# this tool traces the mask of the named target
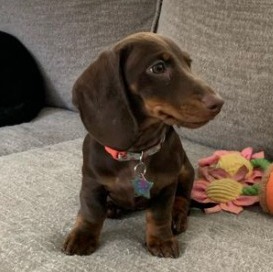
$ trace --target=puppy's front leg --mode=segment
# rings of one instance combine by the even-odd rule
[[[190,204],[190,197],[194,179],[194,170],[185,153],[184,163],[182,167],[181,171],[178,177],[178,181],[173,208],[172,229],[174,234],[179,234],[183,232],[187,229],[188,215]]]
[[[179,247],[178,242],[174,236],[171,229],[172,217],[172,210],[174,199],[175,192],[176,188],[176,183],[175,183],[165,188],[155,197],[151,201],[151,205],[147,213],[146,218],[147,222],[146,235],[146,243],[147,247],[151,254],[160,257],[178,258],[179,254]]]
[[[103,186],[100,185],[95,181],[88,177],[84,177],[83,179],[81,191],[80,196],[81,205],[74,228],[71,231],[65,241],[63,248],[64,253],[71,255],[77,254],[78,255],[88,255],[94,252],[98,246],[99,238],[103,223],[106,217],[106,203],[107,193]]]

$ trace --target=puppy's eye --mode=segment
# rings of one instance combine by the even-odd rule
[[[149,69],[149,72],[156,74],[160,74],[164,73],[166,69],[166,65],[164,61],[160,60],[161,61],[158,61],[152,65]]]

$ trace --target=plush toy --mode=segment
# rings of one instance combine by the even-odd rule
[[[263,177],[261,182],[260,193],[260,204],[263,210],[268,213],[272,215],[273,215],[273,164],[271,164],[266,171]]]
[[[273,166],[269,167],[270,163],[264,158],[264,152],[254,153],[252,148],[246,148],[240,152],[234,151],[217,151],[210,157],[201,159],[198,163],[199,165],[199,178],[194,183],[192,194],[192,199],[199,203],[206,204],[210,204],[210,207],[204,209],[206,213],[212,213],[221,211],[225,211],[237,214],[243,211],[243,207],[252,205],[259,202],[264,211],[273,214]]]

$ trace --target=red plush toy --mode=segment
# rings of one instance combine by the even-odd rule
[[[271,164],[266,171],[262,179],[261,185],[260,196],[260,204],[263,210],[268,213],[272,215],[273,215],[273,164]]]

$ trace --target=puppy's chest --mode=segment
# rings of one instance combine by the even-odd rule
[[[153,174],[149,171],[143,175],[136,171],[135,170],[136,163],[131,163],[130,166],[120,171],[117,176],[111,178],[106,181],[106,187],[109,193],[110,198],[118,205],[126,208],[135,209],[139,203],[140,198],[147,201],[156,193],[158,185]]]

